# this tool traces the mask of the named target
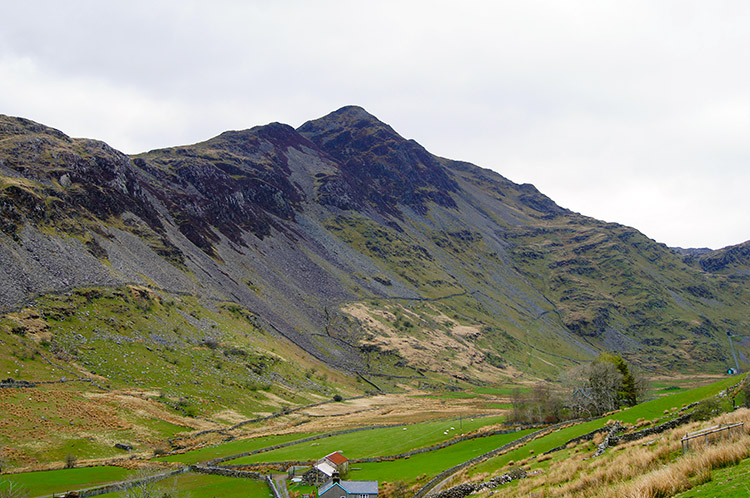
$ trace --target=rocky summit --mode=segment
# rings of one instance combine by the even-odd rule
[[[75,299],[144,302],[140,313],[147,315],[171,299],[193,297],[196,306],[242,313],[249,323],[334,369],[357,374],[371,381],[378,378],[481,382],[507,377],[543,378],[609,350],[651,371],[722,371],[733,363],[727,332],[737,336],[738,360],[747,365],[750,342],[741,337],[750,325],[750,253],[747,243],[718,251],[671,249],[626,226],[602,222],[565,209],[529,184],[516,184],[496,173],[471,164],[435,156],[362,109],[352,105],[294,128],[277,123],[224,133],[207,141],[128,156],[97,140],[72,138],[59,131],[21,118],[0,116],[0,304],[5,313],[1,326],[29,337],[41,330],[52,336],[36,341],[51,344],[69,330],[59,325],[76,313]],[[103,344],[116,343],[124,326],[115,306],[108,323],[91,326]],[[147,345],[167,341],[167,333],[147,333],[163,316],[157,314],[138,340]],[[189,313],[181,316],[198,329],[201,340],[212,340],[212,327]],[[83,369],[97,370],[79,357]]]

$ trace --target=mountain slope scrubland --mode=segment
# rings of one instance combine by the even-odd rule
[[[11,386],[39,386],[31,397],[23,390],[0,390],[3,409],[20,411],[0,428],[0,446],[13,443],[4,458],[23,464],[59,458],[79,444],[79,453],[106,456],[118,436],[146,448],[183,431],[211,430],[343,396],[410,386],[438,390],[556,378],[559,372],[611,350],[652,373],[681,372],[720,373],[734,364],[727,333],[734,334],[740,365],[747,365],[750,342],[744,335],[750,309],[750,253],[747,243],[717,251],[671,249],[628,227],[599,221],[567,210],[528,184],[518,185],[489,170],[435,156],[358,107],[346,107],[296,128],[277,123],[225,133],[204,142],[128,156],[97,140],[71,138],[60,131],[20,118],[0,116],[0,368]],[[22,450],[14,437],[29,433]],[[49,406],[50,391],[56,393],[56,409]],[[72,436],[60,444],[59,433]],[[35,443],[48,436],[50,445]]]

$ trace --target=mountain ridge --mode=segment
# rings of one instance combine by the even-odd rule
[[[562,208],[530,184],[516,184],[493,171],[433,155],[360,107],[348,106],[295,128],[278,123],[225,132],[203,142],[127,156],[98,141],[71,138],[63,133],[20,118],[0,117],[1,243],[3,307],[19,306],[35,295],[84,286],[136,284],[234,302],[252,311],[265,323],[313,355],[342,369],[366,372],[375,351],[413,369],[432,368],[453,375],[482,378],[519,372],[547,376],[571,361],[582,361],[604,348],[620,352],[651,368],[686,368],[699,364],[723,364],[730,357],[723,330],[745,328],[748,290],[744,244],[700,255],[678,253],[625,226],[597,221]],[[435,329],[450,347],[421,354],[419,346]],[[438,366],[429,356],[445,357],[448,367]],[[456,327],[469,327],[473,332],[455,336]],[[422,303],[410,311],[407,300]],[[359,303],[355,314],[347,303]]]

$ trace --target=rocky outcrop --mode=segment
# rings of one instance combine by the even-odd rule
[[[454,304],[457,317],[465,305],[477,310],[475,321],[489,323],[504,333],[484,342],[479,334],[465,339],[496,356],[507,353],[520,362],[521,336],[529,331],[549,338],[556,350],[541,353],[582,361],[598,349],[668,351],[671,336],[680,334],[685,355],[644,354],[645,362],[674,368],[686,363],[723,361],[727,347],[715,331],[724,326],[739,328],[750,291],[741,276],[747,257],[745,246],[700,256],[703,272],[685,264],[679,254],[626,227],[596,221],[563,209],[531,185],[520,185],[470,164],[439,158],[358,107],[349,106],[295,128],[278,123],[225,133],[204,142],[127,156],[96,140],[70,138],[64,133],[24,119],[0,115],[0,309],[18,308],[36,296],[88,286],[147,285],[166,293],[197,295],[206,300],[238,303],[256,314],[258,326],[286,337],[323,362],[360,373],[369,353],[360,349],[365,332],[360,324],[330,328],[331,311],[345,302],[386,298],[422,299],[465,295],[468,303]],[[730,272],[730,281],[712,279],[710,272]],[[398,364],[421,369],[411,358],[400,358]]]

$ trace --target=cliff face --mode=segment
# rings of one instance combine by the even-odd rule
[[[318,358],[347,369],[376,371],[386,365],[418,371],[430,370],[486,376],[532,370],[546,372],[588,358],[602,348],[618,351],[645,365],[682,368],[698,365],[721,365],[729,356],[725,331],[747,327],[748,282],[742,271],[728,272],[728,265],[747,265],[744,246],[687,258],[627,227],[599,222],[561,208],[531,185],[517,185],[499,175],[469,164],[436,157],[360,108],[347,107],[295,129],[276,123],[241,131],[231,131],[199,144],[163,149],[129,157],[98,141],[71,138],[60,132],[23,119],[0,116],[0,306],[14,308],[37,295],[88,286],[147,285],[162,292],[195,294],[206,300],[235,302],[251,310],[266,327],[276,330]]]

